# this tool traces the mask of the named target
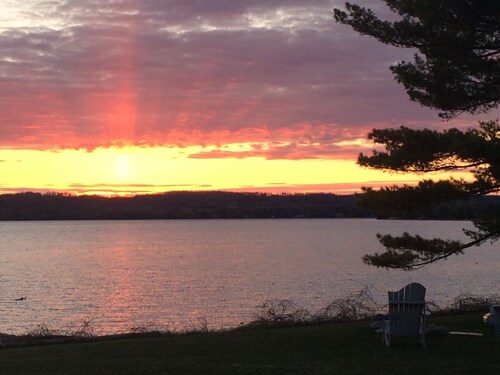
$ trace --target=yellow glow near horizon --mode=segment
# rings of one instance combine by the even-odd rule
[[[127,155],[123,154],[118,154],[116,162],[116,176],[119,178],[125,178],[128,176],[129,170],[129,166],[128,159]]]
[[[122,148],[99,148],[89,152],[82,150],[41,151],[25,150],[0,150],[0,192],[19,191],[58,191],[76,194],[92,194],[115,195],[142,194],[179,190],[232,190],[245,189],[251,191],[268,191],[273,188],[275,192],[300,191],[335,191],[335,184],[349,185],[338,192],[351,192],[370,181],[383,181],[390,185],[392,181],[413,183],[421,177],[413,175],[389,174],[359,167],[351,160],[267,160],[262,157],[209,159],[189,158],[189,154],[195,154],[201,151],[201,147],[174,148],[160,147],[146,148],[134,147]]]

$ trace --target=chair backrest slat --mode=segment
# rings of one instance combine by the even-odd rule
[[[398,335],[411,335],[419,333],[423,315],[425,312],[425,295],[426,289],[420,284],[416,283],[412,283],[395,292],[388,292],[389,306],[389,320],[391,327],[391,333]]]

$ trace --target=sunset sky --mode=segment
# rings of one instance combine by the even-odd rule
[[[174,190],[229,190],[287,192],[327,191],[349,193],[364,185],[376,186],[389,181],[415,181],[415,176],[394,175],[363,169],[355,165],[356,154],[374,147],[364,139],[373,127],[394,127],[402,125],[434,128],[475,126],[480,117],[464,117],[443,123],[434,111],[409,101],[402,87],[395,82],[388,67],[400,59],[410,59],[413,52],[386,46],[334,22],[331,10],[343,2],[323,0],[0,0],[0,193],[23,191],[58,191],[79,194],[138,194]],[[388,13],[380,1],[359,0],[382,15]]]

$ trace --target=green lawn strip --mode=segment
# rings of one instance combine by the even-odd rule
[[[5,349],[0,350],[0,373],[5,374],[170,374],[403,374],[453,374],[496,373],[500,364],[500,339],[487,334],[481,337],[459,336],[429,337],[427,349],[423,349],[416,337],[394,338],[392,347],[386,348],[382,343],[379,336],[370,329],[368,322],[319,325],[285,328],[252,329],[224,332],[198,333],[56,345]],[[429,323],[449,326],[454,330],[485,332],[487,327],[481,322],[481,314],[475,314],[437,317],[429,320]]]

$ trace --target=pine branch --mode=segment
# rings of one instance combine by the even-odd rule
[[[447,241],[437,238],[429,240],[416,235],[412,236],[405,232],[402,236],[398,237],[377,234],[380,243],[387,248],[387,252],[364,255],[363,260],[366,264],[378,267],[392,269],[416,270],[425,266],[461,253],[468,248],[481,245],[487,241],[497,239],[500,235],[500,230],[487,233],[467,243],[462,243],[458,241]]]

